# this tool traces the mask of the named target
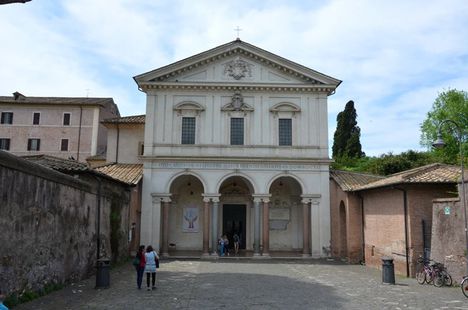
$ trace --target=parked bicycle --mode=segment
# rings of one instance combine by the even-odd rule
[[[461,289],[464,295],[464,296],[468,298],[468,275],[465,275],[462,279],[461,283],[460,284]]]
[[[424,259],[420,256],[418,260],[418,264],[422,264],[422,268],[416,273],[416,279],[419,284],[425,284],[423,283],[433,284],[437,287],[446,286],[452,286],[452,278],[446,270],[444,265],[431,260]],[[467,281],[467,290],[468,288],[468,279]]]

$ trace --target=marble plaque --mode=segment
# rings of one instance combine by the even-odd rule
[[[269,229],[272,230],[287,230],[287,226],[289,222],[288,220],[270,220],[269,223]]]
[[[290,219],[290,209],[288,208],[270,208],[269,213],[269,219],[272,220],[284,220],[289,221]]]

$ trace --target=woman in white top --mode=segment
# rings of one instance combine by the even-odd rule
[[[145,268],[145,272],[147,276],[147,290],[156,289],[155,283],[156,275],[156,262],[159,258],[157,254],[153,249],[151,245],[149,247],[148,245],[145,255],[146,263]],[[152,286],[150,289],[150,275],[152,279]]]

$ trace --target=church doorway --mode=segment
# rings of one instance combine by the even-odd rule
[[[223,207],[223,227],[222,225],[223,233],[228,237],[229,241],[229,249],[234,247],[233,235],[237,233],[240,238],[240,249],[245,249],[246,241],[246,205],[234,204],[224,204]]]

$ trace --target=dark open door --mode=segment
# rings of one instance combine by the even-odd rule
[[[233,235],[236,233],[240,236],[240,249],[245,249],[246,239],[246,205],[228,204],[223,205],[223,229],[222,233],[227,235],[229,242],[229,247],[232,248],[233,246]]]

